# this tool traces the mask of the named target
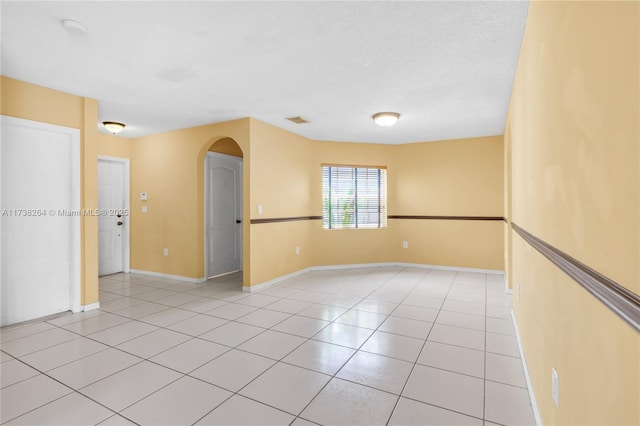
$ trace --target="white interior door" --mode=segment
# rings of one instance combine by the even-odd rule
[[[206,223],[207,275],[210,277],[235,271],[241,270],[242,254],[242,158],[213,153],[208,153],[206,160]]]
[[[125,271],[125,257],[126,234],[129,219],[127,206],[128,192],[127,188],[128,176],[128,168],[125,161],[120,160],[99,158],[98,163],[98,210],[100,214],[98,218],[99,276]]]
[[[80,142],[79,130],[3,116],[1,126],[0,154],[1,158],[1,195],[0,208],[2,212],[1,243],[1,308],[0,325],[7,325],[69,310],[78,311],[80,307]]]

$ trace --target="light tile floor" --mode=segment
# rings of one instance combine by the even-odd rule
[[[100,310],[62,315],[1,329],[0,422],[9,424],[148,425],[310,425],[448,425],[535,424],[510,313],[511,298],[505,294],[503,278],[498,275],[399,267],[373,267],[310,272],[255,293],[242,293],[240,273],[192,284],[134,274],[118,274],[100,278]]]

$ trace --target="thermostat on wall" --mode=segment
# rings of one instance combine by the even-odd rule
[[[140,200],[146,200],[144,201],[148,200],[148,193],[144,192],[141,192],[140,195]]]

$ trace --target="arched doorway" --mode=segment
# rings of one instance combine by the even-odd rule
[[[231,138],[226,137],[218,140],[211,145],[205,157],[205,277],[208,278],[237,272],[242,270],[242,236],[243,226],[242,221],[243,181],[243,152],[237,143]]]

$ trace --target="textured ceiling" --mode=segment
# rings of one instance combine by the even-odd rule
[[[220,2],[204,1],[57,2],[1,1],[1,73],[6,76],[99,100],[99,121],[122,121],[128,125],[122,136],[133,137],[250,116],[313,139],[383,143],[392,144],[502,134],[528,7],[528,2],[415,2],[388,1],[368,2]],[[371,119],[372,113],[390,110],[403,115],[393,128],[378,128]],[[85,35],[70,33],[60,25],[64,18],[81,22],[88,30]],[[300,115],[311,123],[295,125],[284,118]]]

